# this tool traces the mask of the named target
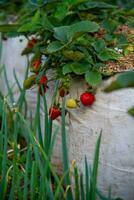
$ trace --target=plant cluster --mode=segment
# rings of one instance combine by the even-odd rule
[[[127,38],[123,32],[119,31],[124,24],[128,27],[133,27],[134,25],[133,14],[134,16],[134,10],[121,7],[103,2],[99,2],[83,0],[77,0],[69,1],[71,0],[57,1],[53,0],[49,1],[32,1],[33,5],[25,17],[20,17],[16,24],[7,26],[1,26],[0,30],[6,31],[9,27],[8,36],[24,35],[28,40],[27,47],[23,50],[22,55],[32,54],[29,69],[33,74],[24,81],[24,88],[29,90],[34,84],[38,85],[40,94],[47,92],[47,83],[50,81],[60,79],[58,95],[62,97],[68,94],[69,92],[71,80],[75,77],[83,78],[87,84],[87,90],[82,93],[88,93],[88,96],[94,95],[95,87],[101,83],[102,79],[110,75],[107,68],[107,61],[116,61],[124,54],[133,53],[134,47],[131,43],[132,34],[129,34]],[[78,100],[69,101],[72,103],[67,103],[68,107],[72,108],[76,108],[77,101],[81,101],[83,105],[90,105],[92,104],[83,103],[80,96]],[[46,75],[49,70],[53,70],[53,76],[50,80]],[[56,102],[57,111],[59,117],[60,113],[58,102]],[[102,69],[106,67],[106,71]]]

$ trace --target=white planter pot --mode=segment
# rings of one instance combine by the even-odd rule
[[[70,142],[69,147],[70,163],[74,158],[80,171],[84,172],[84,160],[86,155],[89,164],[92,165],[96,142],[100,132],[102,129],[102,138],[100,152],[99,174],[98,179],[98,187],[104,194],[108,193],[109,186],[113,187],[112,188],[112,194],[115,196],[121,197],[127,200],[133,200],[134,198],[134,136],[134,119],[127,114],[127,109],[134,105],[134,89],[126,89],[107,94],[102,91],[106,85],[107,85],[114,79],[112,78],[107,81],[103,81],[103,82],[99,87],[96,94],[96,101],[92,107],[86,107],[82,106],[75,110],[70,110],[70,118],[69,141]],[[80,94],[85,91],[86,86],[83,82],[75,81],[71,90],[71,97],[77,97],[77,93]]]

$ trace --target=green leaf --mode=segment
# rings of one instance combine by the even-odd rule
[[[82,3],[79,7],[79,10],[85,10],[90,9],[101,8],[110,9],[114,9],[118,7],[107,3],[101,2],[94,2],[96,1],[92,2],[91,0],[91,2],[87,2],[83,4]]]
[[[44,16],[46,15],[42,16],[42,25],[45,30],[48,30],[53,31],[54,26],[52,24],[46,16]]]
[[[32,23],[34,24],[38,22],[39,22],[41,15],[40,11],[38,9],[35,14],[32,18]]]
[[[103,50],[98,54],[97,53],[98,58],[102,61],[114,60],[118,60],[120,56],[117,52],[112,49],[106,48]]]
[[[68,73],[74,72],[75,74],[80,75],[85,74],[88,69],[89,69],[90,65],[86,63],[82,63],[75,62],[71,63],[70,63],[63,66],[63,70],[62,70],[64,75]]]
[[[132,22],[128,22],[128,26],[129,28],[133,28],[134,30],[134,21]]]
[[[98,85],[102,80],[102,76],[101,75],[98,71],[93,70],[91,71],[86,72],[85,77],[85,78],[89,85],[94,86]]]
[[[18,27],[19,29],[19,24],[2,24],[4,25],[0,25],[0,32],[12,32],[17,31]]]
[[[66,42],[70,41],[70,39],[72,39],[75,35],[77,33],[95,32],[99,29],[99,25],[97,23],[85,20],[85,21],[78,22],[72,25],[68,26],[63,26],[54,28],[54,37],[59,40]]]
[[[58,41],[54,41],[50,43],[47,48],[48,53],[53,53],[62,49],[63,47],[64,49],[64,45],[62,44]]]
[[[89,65],[82,63],[73,63],[71,66],[72,71],[76,74],[79,75],[85,74],[85,72],[89,69]]]
[[[86,1],[87,0],[65,0],[63,1],[69,4],[67,5],[74,5],[79,4]]]
[[[115,20],[111,19],[107,19],[103,21],[102,24],[102,25],[104,28],[105,29],[109,32],[112,33],[114,32],[119,24],[119,22]]]
[[[62,71],[64,75],[65,75],[72,72],[71,64],[67,64],[63,66]]]
[[[34,26],[32,23],[25,23],[27,24],[23,24],[18,30],[18,32],[27,32],[32,30]]]
[[[83,33],[90,32],[94,32],[98,31],[99,27],[99,25],[97,23],[86,20],[84,21],[78,22],[70,26],[70,27],[67,33],[67,38],[69,39],[73,37],[76,33]]]
[[[54,16],[60,20],[63,20],[66,15],[68,11],[68,5],[64,3],[60,3],[57,7],[56,11],[54,15]]]
[[[30,31],[30,32],[35,30],[40,27],[41,27],[40,19],[41,19],[40,11],[38,9],[37,11],[34,16],[33,15],[32,21],[22,25],[18,30],[18,32],[26,32]]]
[[[130,72],[125,72],[119,75],[115,81],[114,81],[108,86],[104,89],[105,92],[109,92],[120,89],[125,88],[134,87],[134,71],[128,71]]]
[[[18,33],[17,30],[15,31],[11,31],[6,34],[8,38],[12,38],[19,37],[21,34],[22,33]]]
[[[82,60],[85,56],[85,54],[80,51],[65,50],[64,50],[63,49],[62,53],[64,57],[65,58],[69,60],[77,61]]]
[[[59,40],[62,41],[67,42],[68,41],[67,37],[67,33],[69,29],[69,26],[63,26],[59,27],[55,27],[54,30],[54,37]]]
[[[92,44],[92,45],[96,51],[97,52],[99,52],[105,48],[105,41],[102,39],[100,39],[98,40],[93,43]]]
[[[129,114],[134,117],[134,107],[133,107],[128,110],[128,114]]]
[[[67,141],[66,133],[65,124],[65,99],[64,97],[62,102],[61,117],[61,133],[62,149],[62,153],[63,165],[63,169],[64,175],[67,171],[68,173],[66,175],[64,180],[65,180],[66,187],[68,185],[70,185],[71,181],[69,175],[69,169],[70,171],[69,166],[68,156]],[[72,194],[72,190],[70,190],[67,192],[67,196],[66,199],[69,200],[73,200]]]

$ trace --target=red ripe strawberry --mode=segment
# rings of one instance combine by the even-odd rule
[[[60,109],[56,106],[52,106],[49,110],[49,116],[51,120],[55,120],[57,118],[61,115],[61,113]]]
[[[39,84],[44,85],[46,85],[48,81],[47,77],[46,76],[42,76],[39,81]]]
[[[32,67],[34,68],[38,68],[40,66],[41,62],[41,60],[39,59],[36,60],[32,62]]]
[[[85,92],[80,95],[80,99],[81,103],[85,106],[89,106],[93,104],[95,100],[95,96],[91,93],[87,92]]]
[[[37,39],[36,38],[32,38],[32,39],[28,41],[27,48],[33,48],[36,43],[37,43]]]

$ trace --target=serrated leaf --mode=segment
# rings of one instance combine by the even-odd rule
[[[45,16],[46,15],[42,16],[42,25],[45,30],[49,30],[52,31],[54,27],[47,17]]]
[[[97,52],[99,52],[105,48],[105,41],[102,39],[100,39],[98,40],[93,43],[92,44],[92,45],[96,51]]]
[[[85,54],[79,51],[65,50],[63,50],[62,53],[64,57],[64,58],[75,61],[78,61],[84,58],[85,56]]]
[[[99,28],[99,25],[97,23],[85,20],[85,21],[78,22],[72,25],[68,26],[63,26],[54,28],[54,37],[59,40],[66,42],[69,42],[71,38],[73,38],[74,37],[76,33],[96,32]]]
[[[63,47],[64,49],[64,45],[62,44],[58,41],[54,41],[50,43],[47,48],[48,53],[53,53],[62,49]]]
[[[66,15],[68,11],[68,5],[64,3],[60,3],[56,10],[55,14],[53,15],[60,20],[63,20]]]
[[[101,74],[97,71],[93,70],[95,71],[90,71],[86,72],[85,77],[85,78],[89,85],[94,86],[98,85],[102,80],[102,78]]]
[[[103,21],[102,24],[102,25],[104,28],[105,29],[109,32],[111,33],[114,32],[119,24],[119,22],[113,19],[107,19]]]
[[[72,72],[71,64],[67,64],[63,66],[62,71],[64,75],[65,75]]]
[[[67,33],[69,29],[69,26],[63,26],[59,27],[55,27],[54,30],[54,37],[59,40],[62,41],[67,42],[68,41],[67,37]]]
[[[85,74],[85,73],[89,68],[90,67],[86,64],[82,63],[73,63],[71,67],[72,71],[76,74],[79,75]]]
[[[120,56],[117,52],[111,49],[106,48],[103,50],[98,54],[97,53],[98,58],[102,61],[114,60],[118,60]]]
[[[65,74],[73,72],[74,73],[78,75],[80,75],[85,74],[88,69],[89,69],[90,65],[86,63],[82,63],[75,62],[71,63],[70,63],[63,66],[63,72],[64,76]]]
[[[30,31],[30,32],[35,30],[40,27],[41,27],[40,16],[40,12],[38,9],[37,11],[34,16],[33,15],[32,21],[22,25],[18,30],[18,32],[26,32]]]
[[[95,32],[99,29],[99,25],[97,23],[86,20],[84,21],[78,22],[70,26],[70,27],[67,33],[67,38],[69,39],[73,37],[76,33],[93,32]]]

